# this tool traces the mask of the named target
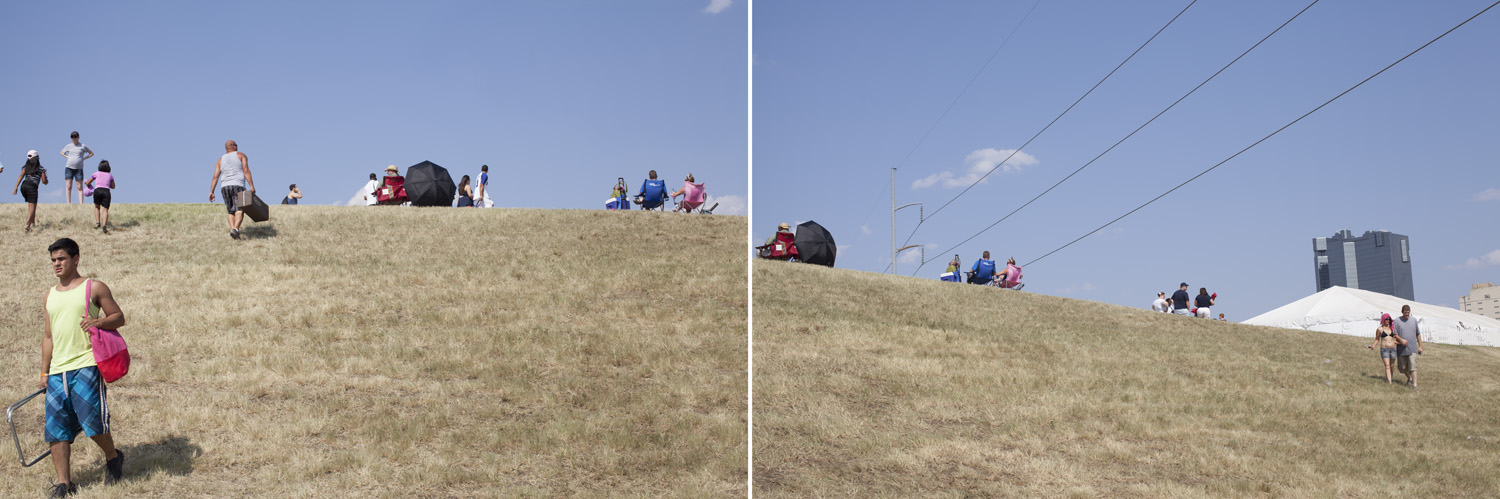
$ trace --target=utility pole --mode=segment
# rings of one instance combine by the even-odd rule
[[[894,179],[896,168],[891,168],[891,204],[892,208],[891,213],[891,246],[892,250],[891,257],[891,264],[892,274],[898,274],[896,257],[900,252],[909,249],[920,247],[922,245],[911,245],[900,248],[896,248],[896,234],[895,213],[901,209],[913,206],[919,206],[919,224],[924,220],[925,216],[921,211],[925,209],[921,203],[910,203],[897,207],[895,203],[895,183]],[[925,258],[925,246],[921,249],[924,260]]]

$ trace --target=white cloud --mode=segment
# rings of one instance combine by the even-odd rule
[[[1450,265],[1444,268],[1449,270],[1466,269],[1477,269],[1494,265],[1500,265],[1500,248],[1477,258],[1469,258],[1463,264],[1457,265]]]
[[[1080,285],[1075,285],[1060,289],[1056,293],[1063,295],[1073,294],[1081,291],[1084,292],[1095,291],[1095,286],[1087,282]]]
[[[847,252],[851,245],[836,245],[836,255],[843,255]]]
[[[868,224],[866,224],[861,226],[861,233],[864,235],[871,235],[872,233],[871,229],[869,228]]]
[[[346,206],[363,206],[367,204],[367,202],[364,198],[364,189],[360,187],[353,195],[345,205]]]
[[[1024,168],[1039,164],[1038,160],[1032,155],[1012,149],[1002,150],[988,148],[972,151],[965,159],[967,167],[963,175],[956,175],[949,170],[927,176],[912,183],[912,189],[921,189],[940,184],[945,188],[967,187],[977,181],[987,184],[987,179],[979,180],[998,165],[1003,172],[1008,173],[1020,172]],[[1008,156],[1010,161],[1005,161]]]
[[[1480,202],[1493,201],[1500,200],[1500,188],[1488,188],[1478,193],[1473,197],[1473,201]]]
[[[703,12],[711,14],[717,14],[728,8],[732,4],[732,0],[710,0],[709,5],[705,8]]]
[[[714,213],[728,215],[745,215],[747,207],[746,200],[742,197],[733,195],[719,196],[714,196],[710,195],[706,202],[706,206],[712,206],[716,203],[720,205],[714,209]]]

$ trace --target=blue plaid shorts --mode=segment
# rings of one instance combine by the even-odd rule
[[[73,442],[79,431],[90,437],[109,433],[109,412],[103,379],[97,367],[90,366],[58,374],[49,375],[47,379],[45,442]]]

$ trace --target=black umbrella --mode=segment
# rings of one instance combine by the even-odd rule
[[[451,206],[456,189],[454,182],[446,169],[429,161],[424,161],[408,168],[405,178],[405,190],[413,206]]]
[[[836,255],[836,245],[832,236],[825,228],[813,221],[809,221],[798,224],[796,232],[795,243],[801,262],[833,267]]]

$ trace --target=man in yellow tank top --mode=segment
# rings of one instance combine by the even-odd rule
[[[95,441],[105,453],[105,484],[117,483],[123,473],[123,454],[115,449],[111,434],[105,384],[95,362],[87,329],[94,327],[112,330],[125,326],[125,319],[108,286],[96,280],[91,285],[78,273],[79,247],[75,241],[64,237],[48,246],[52,270],[59,280],[57,285],[49,289],[44,299],[46,325],[42,351],[43,367],[40,386],[47,391],[45,439],[49,444],[59,483],[53,486],[52,497],[64,497],[76,492],[76,484],[71,482],[70,459],[71,445],[80,431]],[[85,318],[85,306],[91,318]]]

